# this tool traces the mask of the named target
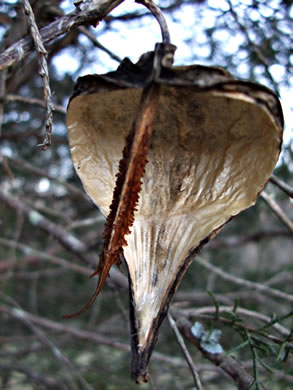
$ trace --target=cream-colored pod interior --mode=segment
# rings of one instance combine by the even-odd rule
[[[153,134],[139,203],[130,235],[126,236],[128,244],[124,250],[132,284],[139,348],[144,349],[150,336],[151,325],[165,303],[168,290],[174,281],[178,270],[192,249],[236,214],[254,204],[258,195],[269,178],[277,162],[283,129],[267,106],[244,92],[230,92],[211,88],[200,92],[198,88],[165,86],[161,88],[160,99],[153,128]],[[127,135],[135,117],[142,89],[130,88],[85,94],[74,97],[69,106],[67,119],[70,147],[74,165],[86,191],[105,216],[107,216],[112,199],[119,163]]]

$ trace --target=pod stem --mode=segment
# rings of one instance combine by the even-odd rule
[[[160,26],[162,37],[162,42],[166,44],[170,44],[171,43],[170,39],[170,35],[167,23],[165,18],[160,8],[154,3],[150,0],[136,0],[136,3],[144,5],[154,16],[158,22]]]

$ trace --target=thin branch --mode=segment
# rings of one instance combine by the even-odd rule
[[[89,202],[89,199],[85,192],[81,190],[75,186],[71,184],[61,180],[48,173],[44,171],[32,164],[23,159],[12,156],[7,156],[0,153],[0,161],[7,159],[11,165],[15,166],[23,171],[29,172],[39,177],[44,177],[61,185],[68,191],[68,193],[81,198]]]
[[[288,294],[276,289],[274,289],[263,284],[249,281],[227,273],[199,256],[197,256],[194,261],[210,271],[214,273],[223,279],[231,282],[240,286],[244,286],[252,290],[255,290],[269,295],[273,297],[283,299],[292,303],[293,301],[293,295]]]
[[[279,178],[277,176],[273,175],[270,178],[270,182],[277,186],[280,189],[285,193],[291,198],[293,198],[293,187],[290,186]]]
[[[187,348],[183,338],[180,333],[175,321],[172,317],[169,311],[167,316],[168,318],[169,324],[174,333],[178,343],[181,349],[190,369],[193,377],[194,379],[195,386],[197,390],[203,390],[202,386],[198,372],[198,371]]]
[[[283,223],[284,223],[291,233],[293,233],[293,222],[289,219],[285,213],[280,207],[276,201],[269,195],[264,191],[263,191],[260,196],[271,209]]]
[[[130,350],[130,346],[117,341],[113,341],[113,338],[100,335],[96,332],[86,331],[73,327],[69,326],[67,322],[66,325],[38,316],[33,315],[24,310],[21,310],[21,315],[32,323],[48,329],[69,334],[77,338],[88,340],[92,341],[98,344],[106,345],[110,347],[129,352]],[[164,362],[171,365],[175,367],[184,367],[186,364],[184,360],[178,357],[172,357],[165,355],[161,353],[155,352],[153,355],[154,360]],[[16,313],[14,308],[12,308],[8,305],[0,304],[0,313],[4,313],[9,315],[15,318],[19,319],[20,312]]]
[[[4,97],[5,98],[0,99],[0,102],[8,103],[11,102],[18,102],[27,104],[36,105],[41,107],[46,108],[44,101],[40,99],[35,98],[31,98],[25,97],[18,95],[9,94]],[[53,104],[53,110],[63,115],[66,115],[66,109],[60,105]]]
[[[162,38],[162,42],[166,44],[170,44],[170,35],[167,23],[166,22],[165,18],[160,8],[151,0],[136,0],[136,3],[144,5],[145,7],[149,9],[151,13],[152,13],[158,22],[161,30]]]
[[[51,140],[53,121],[53,112],[54,106],[52,100],[52,96],[49,79],[49,74],[47,60],[48,53],[44,46],[38,27],[36,23],[34,14],[30,4],[29,0],[23,0],[24,15],[26,15],[28,24],[30,28],[30,32],[35,44],[35,48],[38,54],[39,62],[39,73],[43,81],[44,100],[46,109],[46,115],[45,128],[46,134],[42,145],[42,149],[45,150],[51,145]]]
[[[232,4],[232,0],[227,0],[230,8],[230,12],[238,26],[245,36],[248,42],[257,56],[260,61],[263,65],[265,70],[265,72],[273,85],[278,94],[279,90],[278,86],[273,77],[269,69],[269,65],[266,58],[265,57],[262,53],[258,46],[256,45],[250,37],[249,33],[245,25],[241,23],[237,14]]]
[[[81,220],[78,220],[73,222],[68,225],[67,229],[69,230],[73,230],[78,228],[91,226],[93,225],[100,224],[105,222],[105,217],[101,214],[98,215],[98,216]]]
[[[93,263],[86,257],[87,248],[86,244],[81,241],[70,233],[66,231],[63,227],[52,222],[41,214],[26,204],[21,200],[13,196],[12,194],[0,191],[0,198],[5,204],[14,209],[24,214],[32,225],[40,228],[51,235],[53,237],[64,247],[71,252],[77,255],[83,262],[87,263]]]
[[[92,269],[74,263],[59,257],[55,256],[49,254],[44,251],[39,251],[29,246],[12,240],[8,240],[4,238],[0,238],[0,245],[6,246],[12,248],[16,248],[28,256],[22,261],[26,261],[28,263],[36,261],[40,259],[44,260],[63,268],[76,272],[85,276],[90,276],[92,273]],[[128,288],[128,283],[127,279],[121,272],[116,269],[112,269],[110,272],[110,278],[107,279],[108,284],[112,287],[114,286],[117,288],[127,290]],[[5,269],[10,267],[14,265],[16,260],[14,259],[6,263],[1,262],[0,273],[5,271]]]
[[[92,273],[92,270],[83,266],[68,261],[62,258],[48,254],[44,251],[39,251],[29,246],[12,240],[8,240],[4,238],[0,238],[0,245],[12,248],[15,248],[21,251],[28,256],[23,260],[29,263],[33,263],[33,257],[35,261],[39,261],[39,259],[49,262],[58,266],[89,277]],[[13,266],[21,260],[19,259],[13,259],[6,263],[1,262],[0,273],[4,272],[5,268]]]
[[[90,39],[90,40],[94,45],[95,46],[107,53],[112,59],[120,63],[121,63],[122,59],[112,52],[98,41],[94,35],[86,27],[82,26],[81,26],[77,28],[79,29],[78,30]]]
[[[66,386],[63,382],[57,381],[59,382],[56,381],[50,376],[41,375],[37,373],[29,368],[16,361],[12,361],[14,362],[7,363],[1,362],[0,365],[0,369],[5,371],[6,372],[15,371],[19,372],[23,374],[31,381],[36,384],[40,384],[44,386],[45,389],[50,389],[57,390],[55,389],[64,390],[68,390],[68,386]]]
[[[46,334],[35,325],[27,316],[23,315],[24,311],[23,310],[16,301],[9,297],[6,297],[8,301],[9,301],[15,306],[11,310],[12,315],[19,320],[24,323],[39,340],[51,350],[51,352],[56,359],[67,368],[70,374],[70,378],[75,376],[79,379],[80,385],[81,383],[83,389],[88,390],[92,390],[92,387],[88,385],[88,384],[85,380],[81,374],[79,370],[67,357],[63,355],[62,351],[48,338]],[[71,383],[74,389],[77,389],[73,381],[71,379]]]
[[[185,316],[187,315],[191,317],[198,318],[202,318],[206,315],[212,314],[213,316],[217,313],[228,312],[233,312],[234,306],[223,306],[214,307],[216,306],[210,306],[202,307],[198,309],[191,309],[181,310],[183,309],[176,310],[179,312],[181,311]],[[261,313],[239,307],[237,309],[237,314],[240,315],[262,321],[266,324],[272,324],[272,318]],[[287,338],[290,333],[289,329],[277,323],[275,323],[270,326],[274,329],[280,334]],[[268,338],[278,343],[282,342],[281,339],[271,335],[262,334],[263,336]],[[246,326],[245,328],[252,332],[258,333],[258,329],[249,328]],[[231,323],[233,320],[228,319],[227,323]],[[221,317],[220,319],[222,322],[223,320]]]
[[[40,34],[43,44],[45,45],[64,34],[68,33],[72,29],[81,25],[92,24],[96,24],[106,16],[110,12],[121,3],[124,1],[122,0],[107,0],[101,1],[95,1],[92,7],[82,7],[82,9],[78,9],[68,15],[59,18],[55,21],[44,27],[40,30]],[[31,37],[25,37],[12,45],[0,55],[0,70],[4,69],[24,59],[27,55],[33,51],[33,41]]]
[[[209,247],[212,248],[234,248],[248,244],[252,242],[258,242],[262,240],[265,240],[273,238],[280,237],[292,239],[292,234],[287,231],[279,231],[273,230],[271,231],[261,231],[245,235],[232,236],[226,239],[215,238],[210,242]]]

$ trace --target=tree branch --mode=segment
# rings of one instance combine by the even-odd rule
[[[34,371],[18,362],[14,361],[15,362],[5,363],[1,362],[0,365],[0,369],[5,371],[6,372],[15,371],[19,372],[23,374],[31,381],[36,384],[40,384],[44,386],[45,389],[50,389],[57,390],[55,389],[64,390],[68,390],[68,386],[66,386],[63,382],[59,381],[58,382],[54,380],[51,376],[40,375]]]
[[[270,179],[270,182],[277,186],[280,189],[285,193],[291,198],[293,198],[293,187],[290,186],[279,178],[277,176],[273,175],[272,175]]]
[[[83,1],[83,6],[81,6],[76,10],[70,14],[59,18],[55,21],[46,26],[40,30],[40,34],[44,45],[45,45],[64,34],[68,33],[72,29],[78,26],[83,25],[92,24],[96,25],[101,20],[124,0],[89,0],[87,1]],[[12,45],[0,55],[0,71],[20,61],[33,51],[33,41],[31,37],[25,37]]]
[[[30,173],[39,177],[44,177],[61,185],[68,191],[68,193],[78,197],[87,201],[89,201],[89,199],[85,192],[81,190],[75,186],[71,184],[61,180],[33,165],[25,160],[18,158],[14,156],[7,156],[0,153],[0,159],[7,159],[11,164],[11,165],[15,166],[22,171],[26,171]]]
[[[69,334],[80,339],[90,340],[98,344],[106,345],[113,348],[117,348],[117,349],[130,352],[130,345],[122,343],[117,341],[113,341],[113,338],[108,337],[100,335],[96,332],[87,331],[69,326],[67,322],[65,325],[59,323],[39,316],[33,315],[24,310],[21,310],[21,315],[32,323],[54,331],[63,332],[66,334]],[[176,357],[170,357],[161,353],[154,352],[153,356],[154,360],[164,362],[171,365],[175,367],[182,367],[186,366],[185,361],[180,358]],[[0,313],[4,313],[9,315],[19,320],[19,313],[16,313],[14,308],[12,308],[8,305],[0,304]]]
[[[62,227],[52,222],[41,214],[29,206],[19,199],[8,193],[0,192],[0,198],[5,204],[14,209],[24,214],[28,219],[31,224],[42,229],[43,230],[59,241],[59,243],[72,253],[77,254],[80,259],[85,262],[89,264],[89,260],[86,258],[85,254],[87,251],[87,246],[82,242]]]
[[[193,378],[194,378],[195,386],[197,390],[203,390],[198,372],[197,368],[196,367],[193,362],[192,358],[186,346],[183,338],[180,333],[175,321],[172,317],[169,310],[167,317],[168,315],[168,318],[169,324],[174,333],[178,343],[184,355],[192,374]]]
[[[32,105],[36,105],[45,108],[45,104],[43,100],[36,98],[30,98],[19,95],[18,95],[9,94],[0,99],[0,103],[2,102],[6,103],[13,102],[18,102]],[[66,108],[65,108],[60,105],[53,104],[53,110],[63,115],[66,115]]]
[[[264,191],[263,191],[260,196],[271,209],[277,216],[287,227],[292,234],[293,232],[293,222],[289,219],[285,213],[280,207],[276,201],[269,195]]]
[[[246,280],[227,273],[214,265],[205,260],[201,256],[197,256],[194,261],[210,271],[221,277],[222,279],[227,280],[238,285],[264,293],[276,298],[280,298],[293,303],[293,295],[288,294],[260,283],[257,283]]]
[[[187,339],[196,346],[203,356],[218,366],[227,374],[232,378],[235,384],[239,390],[249,390],[251,386],[255,379],[249,374],[238,360],[229,356],[225,356],[222,354],[216,354],[210,353],[201,347],[200,340],[194,337],[191,331],[192,324],[185,318],[180,318],[180,324],[179,326],[182,331]]]

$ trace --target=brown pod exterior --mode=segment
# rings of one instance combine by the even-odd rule
[[[282,110],[278,99],[272,91],[258,84],[237,80],[221,68],[194,65],[183,67],[163,68],[157,81],[161,85],[161,89],[144,178],[134,222],[130,234],[125,237],[128,245],[123,248],[129,274],[130,290],[132,348],[132,376],[140,383],[148,380],[147,366],[158,335],[158,329],[166,314],[170,302],[189,264],[200,247],[221,230],[229,220],[243,210],[253,205],[272,173],[278,159],[282,143],[283,123]],[[71,153],[75,168],[88,194],[104,215],[108,215],[125,139],[135,118],[142,90],[151,80],[153,53],[147,53],[136,65],[125,59],[117,71],[102,75],[85,76],[79,79],[68,107],[67,123]]]

